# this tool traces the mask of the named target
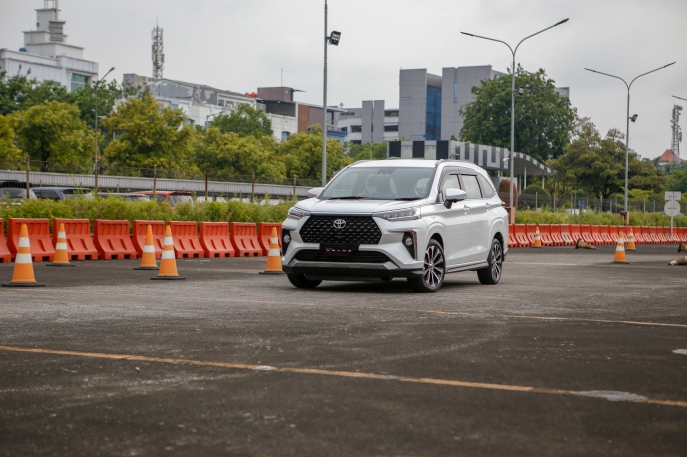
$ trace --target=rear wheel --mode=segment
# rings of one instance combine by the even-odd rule
[[[492,241],[492,245],[487,259],[489,266],[485,268],[478,270],[477,271],[478,278],[481,284],[494,285],[498,283],[501,277],[503,260],[503,250],[501,242],[496,238]]]
[[[302,274],[287,274],[288,279],[291,283],[293,285],[298,288],[309,289],[314,289],[323,281],[319,280],[312,280],[308,279]]]
[[[440,288],[443,283],[445,272],[445,262],[443,250],[440,244],[434,240],[430,240],[426,249],[424,256],[424,262],[422,278],[408,278],[408,282],[413,289],[418,292],[435,292]]]

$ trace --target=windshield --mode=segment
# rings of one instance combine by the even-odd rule
[[[428,196],[435,169],[424,167],[420,168],[382,166],[378,167],[350,167],[339,173],[317,199],[366,199],[389,200],[417,200]]]
[[[26,189],[16,188],[0,188],[0,199],[19,199],[26,198]],[[30,198],[35,199],[36,197],[34,192],[30,189]]]
[[[193,200],[191,195],[170,195],[168,201],[170,205],[174,206],[181,202],[188,202],[188,201],[192,202]]]

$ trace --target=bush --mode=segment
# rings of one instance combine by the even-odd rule
[[[23,200],[22,204],[4,206],[0,201],[0,218],[7,220],[12,217],[17,218],[57,218],[77,219],[81,218],[93,220],[97,219],[114,220],[147,220],[211,222],[281,222],[286,219],[287,211],[295,202],[282,202],[276,205],[270,205],[264,201],[251,203],[231,200],[225,203],[217,202],[182,202],[174,209],[166,203],[159,204],[153,201],[147,202],[128,202],[121,198],[112,197],[91,199],[79,198],[56,201],[45,199]],[[5,223],[5,231],[9,224]]]
[[[540,196],[550,196],[549,192],[547,191],[542,187],[538,185],[533,184],[526,187],[522,192],[523,195],[526,194],[534,195],[537,194]]]

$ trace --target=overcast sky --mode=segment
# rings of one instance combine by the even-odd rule
[[[329,0],[329,28],[343,32],[340,47],[329,47],[329,104],[343,103],[347,107],[360,107],[362,100],[385,99],[387,107],[398,107],[399,68],[426,68],[438,75],[443,67],[491,64],[497,70],[504,71],[510,66],[511,55],[504,45],[460,35],[460,30],[513,42],[568,17],[571,21],[523,43],[516,58],[530,72],[543,67],[558,86],[570,86],[572,103],[581,116],[589,116],[603,134],[613,126],[625,130],[626,90],[621,81],[584,71],[585,66],[628,79],[676,60],[676,65],[640,79],[632,87],[631,114],[639,114],[637,122],[631,125],[631,147],[645,157],[655,157],[670,147],[672,94],[687,98],[687,0]],[[157,19],[165,34],[165,77],[209,85],[238,92],[253,92],[260,86],[278,86],[282,67],[285,85],[306,91],[296,96],[301,101],[320,104],[322,100],[323,0],[59,0],[69,43],[85,47],[85,58],[99,62],[101,75],[115,65],[115,78],[120,81],[124,72],[151,76],[151,31]],[[0,48],[18,49],[24,44],[21,32],[35,27],[35,8],[43,7],[43,0],[0,0]],[[681,156],[687,157],[687,132]],[[687,109],[681,123],[687,126]]]

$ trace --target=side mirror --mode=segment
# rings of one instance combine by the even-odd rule
[[[319,196],[323,189],[322,187],[316,187],[318,188],[313,188],[309,190],[308,189],[307,195],[309,198],[313,198]]]
[[[453,203],[467,199],[467,194],[464,190],[452,188],[450,188],[445,191],[446,200],[445,198],[444,206],[448,209],[450,209]]]

